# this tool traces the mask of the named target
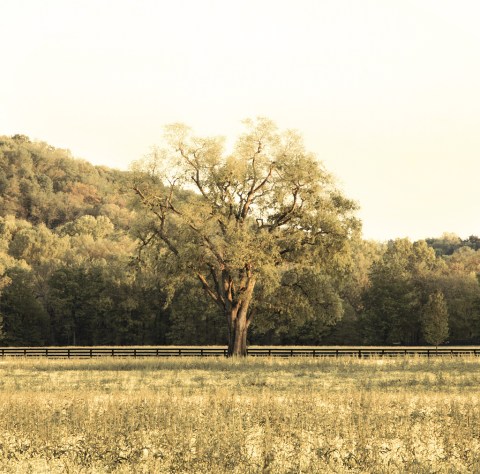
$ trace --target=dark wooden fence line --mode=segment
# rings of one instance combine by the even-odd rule
[[[0,347],[0,357],[27,357],[70,358],[125,357],[139,358],[144,357],[186,357],[190,356],[201,357],[221,357],[227,356],[227,348],[201,347],[143,347],[138,347]],[[254,357],[340,357],[344,356],[361,358],[376,357],[419,356],[425,357],[446,356],[480,356],[480,347],[449,347],[443,346],[438,348],[426,347],[400,347],[396,346],[372,347],[293,347],[276,347],[252,347],[248,349],[248,355]]]

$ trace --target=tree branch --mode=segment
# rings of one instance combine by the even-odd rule
[[[196,276],[200,281],[201,282],[204,289],[207,293],[212,299],[221,309],[225,309],[225,306],[222,301],[219,297],[211,288],[206,279],[201,273],[197,272]]]
[[[240,213],[240,220],[244,220],[248,213],[250,206],[254,202],[255,198],[255,193],[257,192],[267,183],[271,176],[274,168],[275,163],[271,163],[269,171],[266,177],[255,188],[256,180],[253,181],[252,186],[250,190],[247,195],[245,202],[241,208],[239,209]]]

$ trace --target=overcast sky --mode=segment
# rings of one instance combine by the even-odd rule
[[[72,151],[73,155],[89,161],[123,169],[160,141],[163,125],[181,120],[201,134],[236,136],[241,129],[241,119],[263,115],[272,119],[282,128],[296,128],[304,135],[306,144],[336,176],[346,195],[360,202],[365,237],[379,240],[407,236],[413,239],[437,236],[448,230],[464,237],[480,233],[480,1],[458,0],[80,0],[0,0],[0,134],[20,133]]]

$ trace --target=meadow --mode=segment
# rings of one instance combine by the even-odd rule
[[[358,359],[345,357],[280,359],[266,358],[239,360],[221,358],[52,360],[13,358],[0,359],[0,473],[367,473],[480,473],[480,358],[468,357]]]

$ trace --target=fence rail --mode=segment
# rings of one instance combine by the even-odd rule
[[[129,357],[137,358],[152,357],[190,357],[227,356],[227,347],[170,347],[166,346],[158,347],[95,347],[0,347],[0,357],[27,357],[68,358]],[[343,356],[363,358],[376,357],[417,356],[429,357],[442,356],[480,356],[480,346],[456,347],[443,346],[438,348],[413,346],[351,347],[329,347],[325,346],[311,347],[249,347],[248,355],[254,357],[339,357]]]

